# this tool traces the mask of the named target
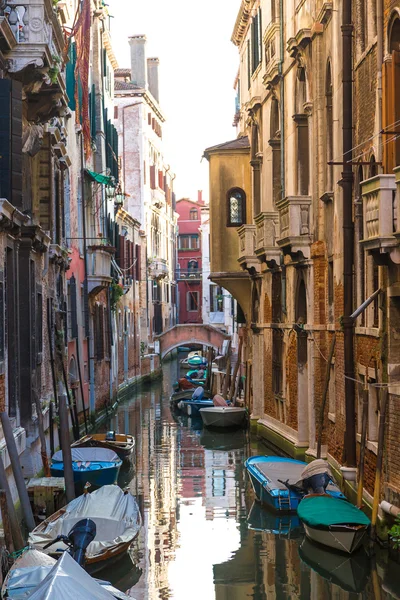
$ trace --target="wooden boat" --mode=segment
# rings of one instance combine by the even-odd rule
[[[245,465],[251,481],[257,500],[279,511],[296,511],[300,501],[304,497],[305,491],[295,485],[300,481],[303,470],[308,465],[304,462],[288,458],[275,456],[253,456],[246,460]],[[345,498],[337,485],[332,482],[327,486],[327,492],[331,495],[341,499]]]
[[[86,435],[71,445],[72,448],[85,447],[100,447],[112,450],[122,459],[129,458],[133,452],[135,447],[135,440],[133,436],[124,434],[119,434],[113,431],[110,431],[106,433],[99,433]]]
[[[75,485],[83,487],[88,482],[92,485],[99,487],[105,485],[110,485],[116,483],[122,462],[115,452],[106,448],[95,447],[91,448],[84,448],[71,448],[72,464]],[[61,449],[53,455],[50,469],[52,477],[64,477],[64,461]]]
[[[206,383],[207,375],[207,369],[203,370],[203,376],[199,378],[199,373],[200,369],[192,369],[187,372],[186,378],[187,376],[188,380],[190,377],[190,381],[194,382],[198,385],[203,385]]]
[[[348,501],[332,497],[328,494],[313,494],[305,497],[300,503],[296,511],[303,524],[307,537],[313,541],[336,550],[351,554],[359,548],[370,525],[370,520],[363,512]]]
[[[68,548],[61,541],[47,549],[43,548],[60,534],[67,534],[75,523],[86,516],[95,522],[97,530],[95,539],[88,546],[86,552],[86,564],[89,571],[93,573],[108,565],[115,559],[122,557],[138,534],[141,526],[141,517],[138,505],[134,497],[129,492],[123,492],[117,485],[107,485],[91,493],[86,493],[80,496],[52,515],[35,528],[29,535],[29,543],[35,548],[57,558]]]
[[[227,428],[239,428],[245,425],[246,417],[246,409],[244,408],[232,406],[210,406],[212,407],[201,408],[200,413],[203,423],[206,427]]]
[[[292,539],[299,538],[303,533],[299,518],[296,513],[279,514],[264,508],[257,502],[254,502],[249,512],[247,519],[248,528],[255,531],[270,533],[280,538],[288,538]]]
[[[198,367],[196,368],[202,367],[206,367],[208,362],[207,359],[199,355],[194,355],[196,356],[189,356],[187,362],[190,367]]]
[[[1,591],[1,598],[9,598],[13,600],[26,600],[41,584],[45,579],[49,576],[49,581],[58,588],[57,579],[60,575],[59,569],[57,577],[53,570],[57,562],[55,559],[38,550],[29,547],[15,562],[11,567],[6,576]],[[99,580],[90,578],[109,594],[106,598],[115,598],[121,600],[128,600],[128,596],[115,588],[107,581]],[[65,564],[66,559],[64,559],[63,576],[72,577],[82,585],[81,573],[82,569],[78,570],[74,569],[72,573],[69,567],[71,558],[67,561],[68,565]],[[80,597],[76,594],[81,592],[81,588],[76,590],[75,598]],[[53,596],[58,599],[64,596]],[[70,556],[67,552],[62,555]],[[99,592],[98,587],[95,591]],[[53,571],[52,576],[49,575]]]
[[[362,547],[352,555],[344,554],[340,552],[334,552],[328,549],[314,544],[306,538],[304,538],[299,548],[299,555],[302,561],[322,577],[345,591],[358,594],[362,593],[366,586],[370,571],[370,561],[365,551]]]
[[[170,396],[170,405],[172,409],[178,409],[178,404],[183,400],[191,400],[196,388],[191,389],[179,391],[174,393]],[[203,392],[203,398],[207,399],[211,399],[211,394],[208,390],[204,390],[204,388],[201,388]]]

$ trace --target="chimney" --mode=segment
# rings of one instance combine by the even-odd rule
[[[147,88],[147,79],[146,58],[145,53],[146,39],[146,35],[129,36],[129,42],[131,50],[131,81],[139,87],[142,88]]]
[[[148,84],[149,90],[157,102],[159,102],[159,79],[158,75],[159,59],[157,58],[147,58],[147,68]]]
[[[202,194],[202,190],[198,190],[198,196],[197,200],[199,204],[202,204],[203,203]]]

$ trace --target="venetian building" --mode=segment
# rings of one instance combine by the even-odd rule
[[[159,100],[159,58],[146,58],[146,38],[143,34],[129,37],[131,56],[131,67],[127,69],[116,69],[115,74],[115,122],[118,132],[122,156],[121,166],[125,192],[127,196],[126,211],[141,224],[141,233],[145,249],[142,255],[142,266],[146,276],[141,287],[141,341],[144,346],[156,335],[174,325],[176,321],[176,234],[177,216],[175,212],[175,196],[173,190],[173,183],[175,176],[164,154],[162,138],[165,119]]]

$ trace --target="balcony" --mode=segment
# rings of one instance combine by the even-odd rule
[[[375,258],[380,262],[385,262],[388,254],[395,263],[400,262],[400,255],[399,242],[400,232],[397,231],[399,222],[397,213],[398,209],[396,199],[396,184],[399,191],[400,183],[400,167],[395,168],[395,175],[379,175],[362,182],[363,224],[364,239],[360,242],[367,251],[374,254]]]
[[[115,248],[108,246],[89,246],[87,250],[88,268],[87,278],[88,280],[88,293],[95,295],[105,288],[109,286],[112,281],[111,272],[111,261],[112,257],[115,252]]]
[[[199,269],[181,269],[177,271],[177,278],[178,280],[197,281],[202,279],[202,271]]]
[[[265,53],[265,73],[263,77],[263,83],[269,90],[279,79],[279,20],[275,19],[269,25],[266,29],[264,37]]]
[[[275,241],[285,254],[290,254],[296,259],[300,253],[305,259],[310,258],[310,247],[311,243],[310,226],[310,216],[311,196],[288,196],[276,204],[279,212],[280,230],[279,238]]]
[[[247,270],[250,274],[254,274],[260,271],[260,262],[255,254],[256,242],[256,225],[243,225],[238,229],[239,241],[239,256],[238,261],[243,270]]]
[[[276,242],[279,230],[279,213],[275,211],[271,212],[263,212],[255,217],[256,229],[256,244],[255,253],[259,260],[266,263],[269,268],[273,268],[280,264],[281,255],[281,251]]]
[[[59,71],[59,67],[64,47],[64,39],[62,29],[52,0],[7,0],[0,11],[1,29],[5,28],[6,19],[15,41],[11,48],[9,42],[5,54],[7,61],[7,70],[12,75],[18,74],[18,79],[22,79],[24,84],[24,91],[28,99],[32,95],[39,106],[29,107],[32,112],[28,112],[28,120],[43,122],[52,116],[65,114],[67,98],[64,81]],[[44,95],[43,102],[44,106],[37,100],[40,95]]]
[[[169,270],[168,263],[166,259],[159,258],[155,258],[149,262],[149,274],[151,278],[156,279],[160,279],[165,278],[168,274]]]

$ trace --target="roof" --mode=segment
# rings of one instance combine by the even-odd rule
[[[119,81],[121,80],[116,79],[114,83],[114,90],[139,90],[144,89],[136,84],[135,84],[131,82]]]
[[[130,77],[131,75],[131,69],[129,68],[116,68],[114,71],[114,76],[117,77]]]
[[[250,145],[249,141],[248,136],[243,136],[233,140],[207,148],[204,152],[204,156],[208,159],[209,155],[214,152],[226,151],[237,150],[250,150]]]

